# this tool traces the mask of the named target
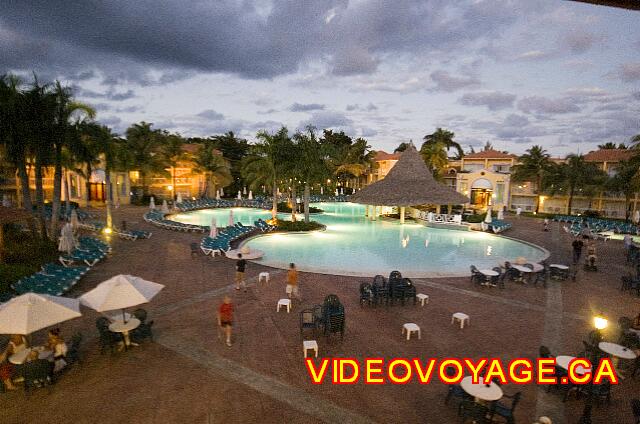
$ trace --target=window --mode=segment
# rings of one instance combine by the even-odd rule
[[[493,171],[496,172],[505,173],[509,172],[510,168],[510,166],[508,165],[494,165],[493,167]]]
[[[500,204],[504,204],[504,200],[505,184],[501,182],[496,183],[495,196],[495,203]]]
[[[468,191],[468,185],[466,181],[459,181],[458,186],[458,192],[465,193]]]
[[[484,165],[482,164],[465,164],[463,170],[466,171],[472,172],[477,171],[484,169]]]

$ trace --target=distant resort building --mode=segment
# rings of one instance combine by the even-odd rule
[[[465,155],[461,160],[451,160],[443,176],[443,183],[470,198],[469,208],[483,212],[490,205],[494,211],[499,209],[514,210],[520,208],[527,212],[534,212],[537,194],[536,182],[512,182],[511,177],[511,168],[519,162],[516,155],[491,149]],[[622,194],[603,192],[593,196],[574,196],[572,208],[572,213],[577,214],[589,210],[596,210],[609,217],[625,218],[625,203]],[[615,175],[618,162],[631,158],[633,151],[624,149],[601,149],[584,154],[585,161],[594,163],[610,176]],[[391,154],[378,150],[374,159],[376,164],[368,179],[369,183],[383,179],[398,160],[400,154]],[[567,212],[569,197],[560,195],[550,196],[540,195],[541,212],[563,214]],[[631,212],[640,209],[640,200],[637,193],[631,204]],[[561,162],[564,160],[556,158],[552,161]]]

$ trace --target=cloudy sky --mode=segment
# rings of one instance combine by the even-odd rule
[[[292,130],[311,124],[319,128],[334,128],[368,139],[373,148],[391,150],[402,141],[419,139],[439,126],[454,131],[460,144],[477,147],[489,141],[498,148],[520,153],[533,144],[541,144],[556,156],[575,151],[587,152],[604,141],[623,142],[640,131],[640,12],[555,0],[415,0],[205,0],[197,1],[115,0],[103,1],[5,0],[0,11],[0,72],[37,73],[42,80],[58,79],[74,87],[78,98],[98,108],[98,120],[121,133],[132,123],[143,120],[187,136],[207,136],[232,130],[252,140],[259,129],[274,130],[284,124]]]

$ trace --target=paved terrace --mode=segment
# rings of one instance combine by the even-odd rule
[[[622,315],[633,316],[640,311],[639,300],[619,291],[620,276],[627,271],[621,241],[599,242],[600,272],[594,273],[579,272],[577,281],[551,282],[548,288],[508,284],[506,290],[475,288],[464,278],[414,280],[419,290],[431,296],[429,306],[359,308],[358,286],[362,278],[300,273],[302,302],[295,304],[291,314],[275,312],[276,300],[284,296],[284,272],[255,264],[248,264],[248,293],[233,291],[234,262],[225,258],[190,257],[189,243],[201,239],[201,234],[171,232],[147,225],[142,218],[145,207],[124,207],[116,210],[114,223],[126,219],[130,227],[154,231],[150,240],[126,241],[115,239],[111,256],[88,273],[70,295],[75,297],[115,274],[130,273],[167,286],[146,308],[154,321],[155,342],[147,342],[127,352],[100,355],[95,325],[97,314],[84,308],[84,317],[60,325],[67,338],[78,329],[86,336],[81,352],[84,362],[71,368],[50,391],[39,389],[27,399],[22,391],[0,394],[0,423],[54,422],[59,423],[239,423],[243,422],[412,423],[459,423],[454,405],[443,405],[447,387],[442,383],[368,386],[361,383],[353,386],[312,385],[303,362],[298,311],[321,302],[328,293],[337,293],[346,308],[347,328],[344,341],[319,339],[320,356],[364,357],[498,357],[508,360],[517,357],[535,357],[541,343],[549,346],[554,354],[576,354],[582,347],[581,341],[590,329],[590,316],[602,310],[612,322]],[[505,385],[504,392],[512,394],[521,389],[524,395],[516,414],[518,423],[531,423],[538,415],[550,415],[555,423],[576,422],[585,403],[573,397],[563,405],[555,391],[549,394],[533,385],[523,386]],[[551,232],[543,232],[540,220],[506,218],[515,225],[508,235],[542,245],[552,252],[551,261],[569,262],[571,242],[555,222]],[[632,423],[629,399],[640,394],[640,379],[627,379],[613,390],[612,403],[594,408],[594,423]],[[215,311],[224,294],[230,294],[237,308],[233,347],[227,348],[217,337]],[[403,340],[400,333],[404,322],[416,322],[422,327],[422,339]],[[451,314],[459,310],[471,315],[471,326],[462,330],[450,324]],[[272,279],[268,285],[256,287],[257,274],[269,270]]]

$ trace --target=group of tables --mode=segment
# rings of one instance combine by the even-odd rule
[[[467,376],[462,379],[459,386],[468,394],[472,396],[477,400],[492,402],[501,399],[504,394],[501,387],[491,380],[491,384],[485,384],[482,377],[478,378],[478,383],[474,384],[472,381],[472,376]],[[611,342],[600,342],[598,346],[602,351],[616,358],[628,360],[634,360],[637,356],[631,349]],[[560,355],[555,358],[556,365],[568,371],[569,365],[576,357],[567,355]],[[592,371],[590,368],[585,368],[581,366],[576,366],[575,373],[582,374]]]
[[[544,266],[538,263],[532,263],[532,268],[522,265],[516,264],[512,264],[511,267],[517,270],[530,279],[532,275],[544,271]],[[500,275],[499,273],[491,269],[480,269],[477,271],[486,277],[490,278]],[[568,265],[558,264],[550,264],[549,267],[554,268],[565,271],[569,269]]]

